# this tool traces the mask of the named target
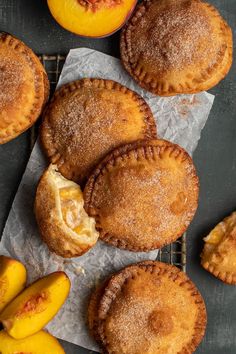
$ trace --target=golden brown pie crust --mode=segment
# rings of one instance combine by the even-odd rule
[[[1,88],[0,97],[0,144],[3,144],[11,140],[33,125],[41,113],[49,95],[49,82],[45,71],[37,56],[22,42],[9,34],[1,32],[0,35],[0,84]]]
[[[226,76],[232,64],[232,32],[229,26],[212,5],[199,0],[146,0],[139,5],[123,30],[121,37],[121,57],[125,68],[138,83],[142,87],[157,95],[164,96],[169,96],[186,93],[195,93],[210,89]]]
[[[92,305],[89,312],[94,311],[94,316],[97,320],[96,337],[105,354],[167,354],[188,354],[193,353],[203,338],[206,326],[206,310],[204,302],[196,287],[188,277],[176,267],[167,264],[154,261],[145,261],[140,263],[126,267],[108,280],[102,292],[96,294],[96,306]],[[94,303],[94,294],[91,301]]]
[[[89,178],[84,191],[85,208],[89,215],[94,217],[96,221],[96,227],[100,234],[100,238],[113,246],[134,251],[146,251],[159,248],[164,245],[172,242],[182,235],[189,225],[197,209],[199,188],[198,179],[192,160],[185,150],[178,146],[164,140],[150,140],[137,142],[120,147],[107,156],[100,164]]]
[[[109,281],[109,279],[102,284],[103,285],[98,286],[94,292],[93,293],[90,299],[88,309],[88,324],[91,334],[98,343],[100,343],[100,338],[98,332],[98,327],[99,323],[97,315],[100,301],[101,298]]]
[[[66,85],[59,89],[55,94],[45,113],[41,129],[41,138],[44,149],[47,155],[52,162],[57,164],[60,172],[67,178],[82,184],[96,165],[109,152],[120,145],[140,139],[156,138],[156,125],[150,109],[146,103],[139,95],[116,82],[110,80],[96,79],[83,79]]]
[[[232,285],[236,285],[236,212],[233,212],[230,216],[226,217],[222,222],[218,224],[210,234],[204,239],[205,243],[203,251],[201,255],[201,263],[204,268],[213,275],[217,278],[228,284]],[[213,232],[217,235],[221,236],[218,242],[214,243],[210,242],[211,235]]]
[[[76,208],[75,199],[74,195],[68,198],[65,202],[68,207],[68,216],[72,218],[73,209],[77,215],[78,213],[78,225],[80,229],[80,232],[76,233],[65,221],[62,214],[62,202],[60,198],[60,188],[65,191],[70,188],[79,188],[74,182],[66,180],[59,174],[55,165],[50,165],[48,169],[46,169],[41,178],[38,185],[35,200],[35,214],[42,239],[47,245],[50,251],[54,252],[58,255],[65,258],[69,258],[81,256],[89,250],[97,242],[98,234],[95,229],[95,223],[93,219],[90,220],[84,210]],[[81,198],[83,193],[80,190]]]

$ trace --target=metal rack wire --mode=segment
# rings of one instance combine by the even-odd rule
[[[66,57],[62,55],[58,54],[50,56],[46,55],[42,54],[44,55],[40,55],[39,58],[41,61],[48,75],[51,87],[51,92],[54,92],[56,86],[62,70],[63,66],[65,62]]]
[[[184,235],[179,239],[171,244],[166,246],[159,250],[159,254],[158,255],[157,260],[164,262],[169,263],[178,267],[185,272],[186,272],[186,234],[182,234]]]
[[[186,271],[186,233],[179,239],[171,244],[166,246],[159,250],[159,254],[158,255],[157,260],[175,265],[182,269],[184,271]],[[66,58],[65,56],[58,54],[50,56],[42,54],[39,57],[48,75],[51,87],[51,93],[53,93],[55,89]],[[37,135],[37,127],[34,126],[31,130],[31,148],[33,148]]]

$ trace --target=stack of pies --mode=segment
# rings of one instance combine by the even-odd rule
[[[92,334],[101,347],[104,354],[160,354],[193,353],[203,338],[206,325],[206,311],[203,299],[195,286],[184,273],[174,266],[154,261],[146,261],[125,268],[110,278],[99,288],[95,291],[91,298],[88,311],[88,322]]]
[[[41,128],[41,140],[46,153],[58,172],[50,175],[51,181],[60,172],[64,179],[72,180],[84,187],[85,210],[83,214],[95,219],[96,227],[101,239],[114,246],[134,251],[147,251],[158,248],[175,240],[183,234],[194,216],[198,203],[198,178],[191,158],[181,147],[164,140],[156,139],[157,131],[154,118],[146,102],[136,93],[113,81],[98,79],[84,79],[65,85],[56,92],[50,104],[46,110]],[[50,211],[40,207],[42,199],[48,198],[46,180],[42,178],[37,191],[35,207],[36,215],[42,236],[52,250],[61,255],[74,256],[81,254],[79,250],[75,251],[70,232],[64,237],[54,228],[50,228],[50,222],[59,224],[66,223],[59,211],[62,203],[58,203],[59,209]],[[80,242],[81,251],[92,246],[97,237],[92,237],[88,242],[77,234],[77,247]],[[56,190],[54,187],[54,200],[58,199]],[[71,193],[71,204],[77,203],[72,199],[75,195]],[[68,222],[63,229],[64,234],[68,228]],[[61,240],[67,239],[66,244]]]
[[[40,115],[49,95],[49,82],[45,71],[37,56],[22,42],[16,38],[6,33],[0,32],[0,95],[0,144],[3,144],[11,140],[33,125]]]
[[[41,128],[41,141],[47,155],[53,164],[44,174],[39,184],[36,195],[35,208],[36,217],[42,237],[51,250],[64,257],[73,257],[81,255],[92,247],[98,239],[98,232],[94,228],[95,220],[91,212],[87,214],[83,206],[83,197],[79,186],[70,180],[75,181],[83,187],[91,173],[107,154],[125,144],[140,141],[145,141],[156,138],[157,132],[154,118],[148,105],[139,95],[114,81],[99,79],[83,79],[66,85],[58,90],[46,110]],[[67,187],[66,198],[66,204],[61,195],[61,185],[70,187],[70,192]],[[95,227],[98,231],[98,223]]]
[[[59,89],[55,94],[45,113],[41,129],[41,138],[42,144],[47,155],[52,163],[57,164],[59,170],[65,177],[83,185],[86,180],[97,164],[111,151],[120,145],[141,139],[151,139],[157,137],[156,127],[154,119],[150,109],[146,102],[136,93],[114,81],[99,79],[83,79],[66,85]]]

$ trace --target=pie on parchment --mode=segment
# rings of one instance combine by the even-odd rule
[[[46,111],[41,129],[41,138],[44,149],[51,162],[57,164],[59,170],[66,178],[71,179],[83,185],[89,175],[98,162],[105,157],[108,152],[123,144],[141,139],[155,138],[157,134],[155,122],[150,109],[146,103],[139,95],[116,82],[108,80],[98,79],[84,79],[68,84],[59,89],[54,96]]]
[[[138,6],[122,32],[121,41],[121,57],[125,68],[140,86],[157,95],[166,96],[195,93],[212,88],[227,75],[232,63],[232,32],[229,26],[213,6],[201,0],[146,0]]]
[[[43,240],[48,246],[50,250],[65,258],[77,257],[88,251],[97,241],[99,235],[95,228],[95,220],[87,215],[83,207],[84,203],[83,199],[83,195],[79,186],[75,183],[64,178],[57,170],[57,166],[51,164],[41,178],[37,188],[35,203],[35,213],[41,236]]]
[[[104,354],[189,354],[194,352],[204,336],[206,324],[206,310],[204,302],[199,292],[187,275],[174,266],[154,261],[145,261],[127,267],[111,277],[105,284],[92,295],[88,311],[88,321],[91,332],[101,347]]]
[[[236,212],[234,212],[229,216],[227,217],[214,228],[207,237],[204,238],[205,243],[203,251],[201,255],[201,263],[204,268],[218,278],[224,282],[230,284],[236,284]]]
[[[45,71],[37,56],[33,52],[33,51],[22,42],[9,34],[0,32],[0,115],[0,144],[3,144],[13,139],[33,125],[40,115],[49,95],[49,82]]]
[[[174,241],[183,234],[189,225],[195,213],[198,203],[199,184],[194,165],[191,158],[184,149],[172,143],[162,140],[151,140],[147,141],[141,141],[125,145],[115,150],[100,163],[90,177],[84,189],[85,208],[89,215],[96,219],[96,228],[100,234],[100,239],[114,246],[133,251],[147,251],[159,248]]]

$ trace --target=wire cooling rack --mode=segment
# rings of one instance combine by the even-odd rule
[[[59,54],[50,56],[46,55],[42,54],[44,55],[40,55],[39,58],[41,61],[48,75],[51,86],[51,92],[54,92],[55,89],[66,58],[65,56]]]
[[[183,234],[183,236],[175,242],[160,249],[158,255],[157,260],[175,265],[182,269],[185,273],[186,271],[186,234]]]
[[[184,271],[186,271],[186,233],[179,239],[171,244],[166,246],[159,250],[157,260],[175,265],[182,269]],[[39,60],[40,59],[48,75],[51,87],[51,93],[53,93],[55,89],[66,58],[65,56],[58,54],[50,56],[44,54],[39,56]],[[33,148],[37,135],[37,127],[31,127],[31,148]]]

